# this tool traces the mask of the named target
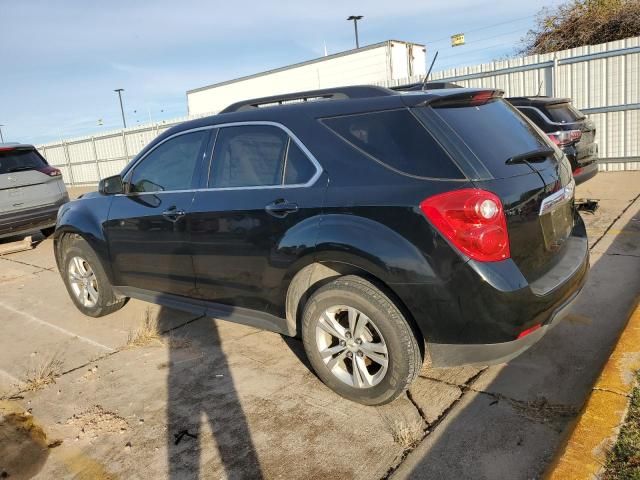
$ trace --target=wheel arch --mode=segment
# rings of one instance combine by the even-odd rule
[[[379,277],[361,265],[334,260],[312,262],[300,269],[293,277],[287,288],[285,305],[287,328],[292,336],[299,336],[301,331],[302,314],[307,301],[314,292],[329,282],[337,278],[348,275],[356,275],[369,281],[389,297],[400,310],[412,329],[420,346],[422,355],[424,355],[424,342],[428,333],[422,330],[405,303],[389,284],[385,282]]]

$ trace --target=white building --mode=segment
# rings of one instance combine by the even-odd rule
[[[426,73],[425,45],[393,40],[383,42],[260,73],[187,91],[188,115],[195,115],[210,113],[216,113],[232,103],[246,99],[339,86],[366,84],[402,79]]]

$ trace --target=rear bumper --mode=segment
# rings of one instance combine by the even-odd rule
[[[566,317],[570,309],[581,293],[587,276],[585,275],[578,290],[574,292],[570,298],[554,309],[546,324],[529,334],[515,341],[487,344],[472,344],[468,345],[448,344],[437,344],[427,343],[432,365],[436,367],[449,367],[467,365],[485,366],[507,362],[523,353],[540,340],[550,330]]]
[[[68,196],[64,195],[57,203],[14,212],[0,214],[0,238],[18,235],[32,231],[55,226],[59,207],[68,201]]]
[[[578,216],[573,231],[554,263],[544,275],[529,283],[511,259],[500,262],[476,262],[471,260],[450,271],[446,279],[428,284],[396,284],[391,286],[413,317],[427,342],[434,366],[452,366],[464,364],[487,364],[504,362],[520,354],[536,342],[556,323],[561,319],[586,282],[589,268],[589,252],[584,225]],[[537,325],[542,327],[519,339],[521,333]]]
[[[598,161],[596,160],[591,163],[584,166],[581,166],[574,170],[573,175],[575,181],[577,185],[583,183],[597,175],[598,171]]]

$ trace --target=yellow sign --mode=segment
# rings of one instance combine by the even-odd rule
[[[460,46],[465,44],[465,38],[463,33],[458,33],[460,34],[455,34],[451,36],[451,46],[453,47]]]

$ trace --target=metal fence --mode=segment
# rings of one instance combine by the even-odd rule
[[[499,88],[505,91],[506,96],[534,95],[539,94],[571,98],[575,106],[589,116],[596,124],[602,170],[640,170],[640,36],[628,39],[541,55],[536,55],[441,71],[433,73],[431,80],[454,82],[462,86]],[[159,134],[174,125],[195,117],[180,118],[165,122],[40,145],[38,149],[51,164],[61,169],[66,183],[76,185],[97,183],[100,179],[118,173],[148,143]],[[393,86],[422,81],[422,76],[398,80],[379,82],[383,86]]]

